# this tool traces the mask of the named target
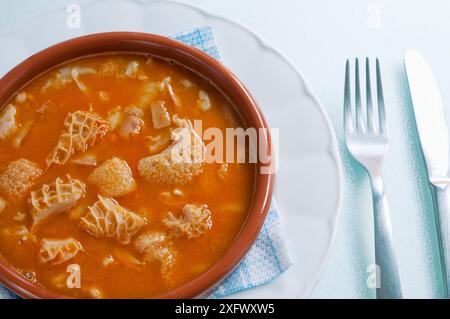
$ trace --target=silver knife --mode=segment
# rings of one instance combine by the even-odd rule
[[[437,224],[440,246],[440,250],[443,273],[446,283],[446,289],[447,297],[450,290],[450,188],[449,165],[449,136],[443,104],[437,83],[430,67],[426,60],[416,50],[408,50],[404,57],[405,64],[419,138],[426,163],[430,185],[434,193]]]

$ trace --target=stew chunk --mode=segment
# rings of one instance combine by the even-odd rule
[[[60,178],[58,178],[51,184],[43,184],[41,188],[32,192],[30,201],[32,206],[33,226],[34,227],[47,217],[61,213],[70,210],[77,202],[80,199],[85,195],[85,184],[79,180],[68,177],[68,181],[67,182]]]
[[[150,110],[151,108],[152,121],[154,129],[158,129],[170,126],[171,122],[169,114],[165,106],[165,105],[164,101],[159,100],[151,104]]]
[[[130,243],[131,239],[146,223],[146,219],[135,213],[119,205],[118,202],[111,198],[103,197],[99,195],[99,199],[93,206],[89,207],[89,211],[85,216],[81,218],[80,224],[80,228],[84,230],[93,236],[99,238],[107,237],[115,239],[122,244],[126,244]]]
[[[94,144],[98,136],[102,137],[108,132],[108,123],[101,117],[97,114],[92,112],[76,111],[77,112],[67,114],[64,124],[64,128],[55,147],[46,160],[48,167],[54,163],[61,164],[65,164],[73,153],[80,151],[83,152],[85,151]]]
[[[13,197],[17,198],[22,196],[26,192],[30,189],[42,173],[42,169],[41,169],[34,163],[25,159],[21,159],[8,163],[0,172],[0,190],[7,195]]]
[[[8,104],[5,108],[0,114],[0,139],[3,139],[10,135],[15,129],[16,125],[15,118],[16,111],[16,107],[12,104]]]
[[[141,159],[138,163],[138,169],[141,176],[148,182],[176,184],[185,184],[191,181],[194,177],[199,175],[203,172],[203,168],[205,153],[205,145],[200,137],[194,130],[190,121],[185,119],[174,118],[173,121],[178,128],[172,132],[172,137],[173,143],[161,153]]]
[[[96,185],[101,195],[108,197],[115,197],[125,195],[132,192],[136,189],[136,182],[133,177],[131,170],[125,161],[116,157],[113,157],[103,163],[90,174],[88,178],[88,182]]]
[[[208,205],[204,205],[198,206],[190,204],[186,204],[183,209],[183,215],[177,218],[170,211],[167,215],[163,222],[167,227],[171,229],[172,233],[175,237],[179,237],[183,236],[189,238],[189,239],[198,237],[204,233],[212,228],[212,222],[211,213],[207,206]]]
[[[135,248],[139,253],[143,255],[146,262],[157,262],[161,263],[161,271],[165,274],[174,263],[174,255],[171,247],[171,243],[167,241],[166,237],[163,233],[157,232],[153,232],[149,231],[139,236],[135,241]]]
[[[41,242],[41,247],[39,253],[39,258],[41,263],[45,264],[56,265],[61,264],[76,256],[79,251],[82,250],[82,246],[80,242],[72,238],[67,239],[57,240],[43,239]]]

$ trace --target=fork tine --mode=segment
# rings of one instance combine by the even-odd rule
[[[356,126],[357,130],[363,133],[364,133],[365,129],[363,114],[361,103],[360,81],[359,70],[359,61],[357,57],[355,60],[355,106],[356,122]]]
[[[379,122],[380,134],[385,135],[387,134],[386,123],[386,118],[384,100],[382,84],[381,73],[381,72],[379,60],[377,57],[376,62],[376,67],[377,89],[378,110],[379,118]]]
[[[368,131],[371,133],[375,133],[375,115],[373,106],[372,101],[370,72],[370,66],[369,59],[370,58],[366,57],[366,97],[367,111],[367,115]]]
[[[344,125],[346,133],[352,133],[354,128],[353,127],[352,112],[351,108],[350,75],[350,63],[348,58],[346,62],[345,77],[344,99]]]

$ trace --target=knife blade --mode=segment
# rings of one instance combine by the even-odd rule
[[[427,169],[429,181],[434,194],[434,202],[436,213],[437,228],[439,239],[441,260],[444,278],[446,282],[445,286],[447,295],[450,290],[450,198],[449,157],[449,135],[443,103],[437,83],[435,79],[431,68],[423,56],[415,50],[408,50],[405,54],[404,59],[410,92],[418,134]]]
[[[405,63],[409,85],[418,132],[430,179],[438,179],[448,175],[449,159],[449,142],[448,131],[444,109],[438,86],[434,77],[431,69],[426,60],[416,50],[408,50],[405,55]]]

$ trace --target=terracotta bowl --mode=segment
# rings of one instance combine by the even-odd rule
[[[69,40],[50,47],[30,57],[15,67],[0,80],[0,106],[4,105],[13,95],[34,78],[46,71],[64,62],[85,56],[113,52],[144,53],[172,60],[208,79],[229,98],[243,118],[247,127],[262,128],[268,127],[257,104],[248,91],[236,77],[219,62],[199,50],[168,38],[151,34],[128,32],[113,32],[90,35]],[[274,175],[260,174],[259,169],[264,165],[259,162],[257,168],[254,196],[246,219],[238,235],[225,254],[212,268],[190,282],[169,292],[155,297],[160,298],[191,298],[204,296],[218,284],[222,278],[229,274],[244,256],[255,240],[259,233],[269,208],[273,187]],[[0,256],[0,282],[20,296],[27,298],[66,298],[68,297],[29,281],[17,273],[5,259]],[[262,138],[263,142],[270,150],[271,141],[267,130]]]

